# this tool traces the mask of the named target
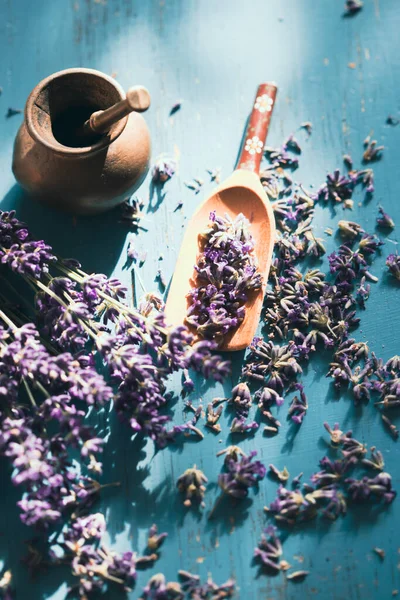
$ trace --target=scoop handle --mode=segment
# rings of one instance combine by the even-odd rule
[[[242,147],[237,164],[236,169],[248,170],[259,174],[259,171],[264,147],[275,102],[277,91],[276,85],[271,82],[259,84],[252,110],[249,118]]]

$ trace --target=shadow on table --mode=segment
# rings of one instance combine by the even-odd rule
[[[129,230],[126,224],[119,222],[120,212],[118,208],[112,210],[104,214],[93,216],[75,216],[63,213],[42,205],[30,197],[17,183],[9,191],[0,202],[0,210],[16,210],[17,216],[21,221],[25,222],[35,238],[44,240],[53,247],[55,253],[66,258],[75,258],[81,262],[83,269],[89,272],[100,272],[110,275],[118,261],[127,234]]]

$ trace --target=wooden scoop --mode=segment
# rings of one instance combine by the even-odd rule
[[[187,227],[166,302],[166,322],[170,325],[175,326],[184,324],[188,306],[187,293],[194,284],[192,280],[194,269],[199,252],[198,237],[208,226],[210,212],[215,210],[217,215],[223,216],[226,212],[232,219],[242,212],[251,224],[250,230],[255,242],[255,253],[263,280],[262,289],[254,292],[247,301],[245,317],[240,326],[227,335],[220,346],[221,350],[232,351],[244,349],[251,343],[258,325],[271,262],[275,235],[275,223],[273,211],[259,178],[259,169],[277,91],[275,83],[264,83],[259,86],[248,123],[241,152],[234,172],[226,181],[219,185],[207,199],[197,209]]]

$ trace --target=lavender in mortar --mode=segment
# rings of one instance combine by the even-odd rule
[[[213,211],[210,215],[210,223],[208,229],[200,236],[201,251],[195,266],[194,286],[188,294],[189,306],[186,319],[187,324],[194,328],[197,334],[201,338],[214,341],[220,345],[227,333],[237,328],[243,320],[245,315],[245,304],[251,293],[260,289],[262,284],[262,277],[258,269],[254,252],[254,241],[249,230],[251,224],[241,213],[232,221],[227,215],[223,217],[219,216]]]

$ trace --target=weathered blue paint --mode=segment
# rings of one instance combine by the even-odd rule
[[[315,129],[310,139],[300,133],[304,149],[298,176],[306,186],[321,184],[327,171],[341,164],[342,152],[350,152],[358,164],[362,151],[362,141],[370,131],[386,146],[384,158],[376,167],[376,195],[368,205],[359,192],[352,213],[345,214],[373,232],[378,204],[382,202],[389,213],[400,223],[398,167],[398,143],[400,128],[385,125],[387,114],[399,114],[400,53],[399,49],[400,9],[397,0],[365,0],[364,10],[352,19],[342,19],[342,1],[314,0],[186,1],[92,0],[50,1],[4,0],[0,5],[0,86],[0,117],[10,107],[22,107],[30,89],[43,77],[64,67],[87,66],[115,74],[122,85],[145,84],[152,93],[152,107],[147,116],[156,156],[159,152],[179,153],[179,174],[164,187],[165,197],[156,209],[156,195],[135,243],[138,249],[147,249],[150,255],[141,273],[146,289],[152,289],[159,264],[167,277],[171,277],[185,224],[201,197],[185,187],[184,182],[194,177],[205,178],[204,194],[212,189],[205,170],[220,166],[225,177],[232,169],[245,122],[257,84],[264,80],[276,80],[279,93],[268,142],[277,144],[303,121],[312,120]],[[205,434],[206,440],[155,453],[151,443],[141,448],[137,441],[130,442],[127,430],[113,422],[105,453],[105,481],[121,481],[121,488],[105,493],[101,506],[108,516],[110,544],[117,549],[143,550],[147,528],[155,522],[170,535],[152,572],[162,571],[172,580],[180,567],[205,575],[210,571],[218,582],[236,576],[241,589],[240,598],[248,600],[274,598],[373,599],[390,598],[393,589],[400,589],[399,552],[400,500],[384,512],[353,510],[333,524],[313,524],[290,533],[284,543],[284,556],[291,564],[312,571],[303,584],[285,583],[282,577],[268,578],[252,565],[252,553],[265,522],[263,506],[273,499],[277,485],[268,479],[248,502],[234,510],[228,502],[214,520],[208,523],[205,515],[184,512],[174,490],[175,480],[184,469],[196,463],[209,476],[208,508],[217,494],[214,484],[222,463],[215,453],[229,442],[226,417],[221,435]],[[263,461],[287,467],[293,476],[301,471],[310,476],[324,452],[322,421],[339,422],[369,444],[382,448],[395,485],[399,489],[398,447],[383,429],[373,405],[355,409],[348,398],[337,399],[325,377],[327,364],[322,359],[304,374],[309,391],[310,410],[299,432],[285,421],[285,406],[281,410],[283,425],[278,437],[267,439],[260,433],[241,443],[244,449],[257,448]],[[93,219],[72,219],[33,205],[15,185],[10,168],[12,145],[21,117],[1,118],[0,180],[1,209],[16,208],[38,236],[44,235],[61,254],[79,257],[87,268],[117,274],[129,285],[131,275],[124,268],[127,231],[113,214]],[[17,493],[11,487],[6,466],[2,464],[0,473],[3,506],[0,516],[0,557],[15,573],[19,599],[64,598],[68,586],[63,571],[43,574],[32,583],[19,563],[29,532],[20,525],[15,507]],[[399,351],[397,340],[400,331],[399,290],[383,275],[373,289],[357,336],[385,359]],[[341,207],[333,214],[327,209],[317,211],[316,229],[319,233],[342,217]],[[393,232],[372,272],[381,274],[386,254],[395,250],[398,234]],[[223,392],[220,386],[205,391],[197,389],[204,401]],[[150,572],[144,572],[130,597],[136,599]],[[170,119],[168,110],[180,98],[183,108]],[[387,556],[382,563],[372,550],[375,545],[384,548]],[[139,191],[148,202],[149,185],[147,181]],[[183,401],[179,400],[173,409],[180,419]],[[111,427],[103,415],[98,426]],[[240,368],[241,356],[236,358],[236,374]],[[329,238],[328,251],[337,242]],[[182,200],[183,210],[173,211]],[[294,556],[304,556],[302,564]]]

